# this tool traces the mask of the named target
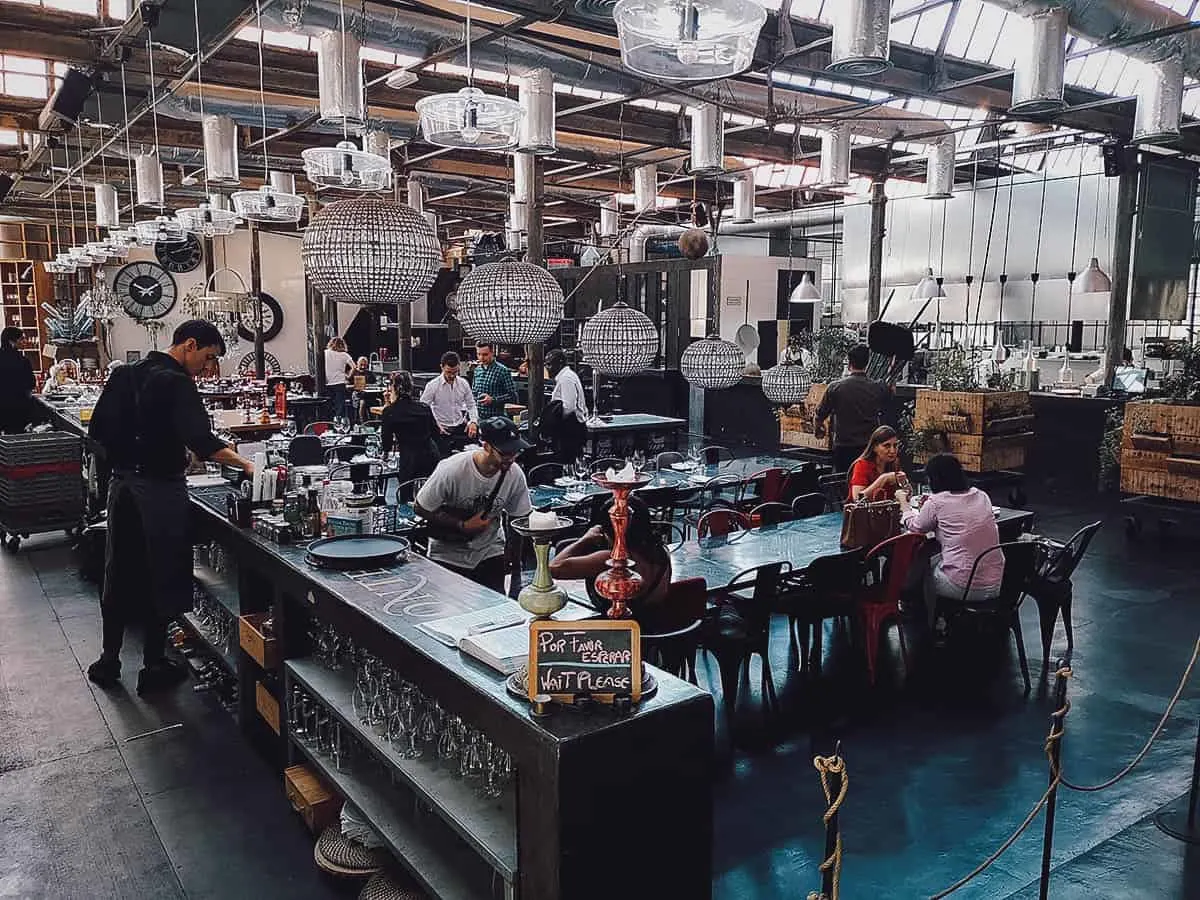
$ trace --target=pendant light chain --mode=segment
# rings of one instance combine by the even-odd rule
[[[56,190],[51,192],[54,213],[55,229],[55,237],[59,251],[61,252],[62,245],[61,226],[59,216],[59,207]],[[50,151],[50,163],[51,173],[53,170],[53,148]]]
[[[265,69],[263,47],[264,39],[261,14],[262,10],[262,0],[256,0],[255,6],[256,24],[258,35],[257,48],[260,103],[264,165],[264,178],[266,182],[270,183],[269,144],[267,128],[265,96]]]
[[[81,198],[81,204],[83,208],[85,233],[88,238],[92,237],[86,197],[86,178],[84,166],[84,155],[81,130],[77,128],[76,131],[80,162]]]
[[[341,64],[340,68],[344,69],[346,62],[346,26],[345,17],[344,0],[339,0],[339,20],[341,51]],[[342,114],[342,122],[343,140],[348,140],[348,125],[347,116]],[[260,31],[260,42],[261,40],[261,29]]]
[[[465,42],[466,60],[468,87],[473,87],[473,71],[471,49],[472,4],[471,0],[467,0],[466,5]]]
[[[65,182],[67,189],[67,194],[71,220],[71,243],[74,247],[76,240],[76,222],[73,198],[73,190],[71,185],[70,174],[71,167],[69,155],[69,141],[64,141],[64,156],[65,164],[68,175]]]
[[[1048,150],[1044,157],[1042,165],[1043,171],[1039,212],[1039,223],[1036,238],[1035,247],[1034,270],[1031,276],[1032,286],[1029,327],[1029,333],[1030,349],[1032,347],[1035,310],[1040,278],[1040,250],[1042,242],[1050,154]]]
[[[1079,159],[1076,197],[1074,215],[1074,225],[1072,235],[1072,248],[1070,266],[1070,273],[1077,273],[1077,260],[1078,226],[1081,201],[1083,171],[1084,167],[1084,147],[1080,146],[1079,151]],[[1070,278],[1072,283],[1075,278]]]
[[[130,130],[127,124],[124,131],[127,166],[127,173],[130,197],[131,223],[135,217],[136,205],[136,181],[134,173],[133,161],[130,138]],[[129,114],[125,64],[122,60],[121,70],[122,102],[125,122],[129,123]]]
[[[1009,191],[1009,200],[1006,215],[1006,225],[1005,238],[1002,259],[1002,271],[1000,275],[1000,287],[997,323],[997,330],[998,340],[1003,344],[1003,306],[1008,276],[1007,271],[1008,252],[1011,235],[1011,225],[1016,173],[1016,155],[1014,150],[1014,158],[1010,168]]]
[[[199,22],[199,13],[198,0],[193,0],[195,39],[196,37],[196,71],[201,125],[203,130],[205,116],[204,105],[204,89],[202,77],[202,49]],[[209,164],[207,158],[204,158],[204,184],[205,202],[207,202],[210,195],[209,186]]]
[[[159,140],[158,120],[153,57],[153,31],[147,28],[147,43],[149,74],[149,83],[154,142],[154,152],[157,164],[161,167],[162,161]]]

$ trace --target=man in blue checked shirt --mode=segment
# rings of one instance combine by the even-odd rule
[[[496,359],[494,345],[489,342],[481,341],[476,344],[477,365],[472,373],[472,388],[479,411],[480,419],[496,416],[506,416],[505,404],[518,402],[517,390],[510,370]]]

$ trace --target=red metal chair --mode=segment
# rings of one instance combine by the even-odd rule
[[[325,421],[316,421],[309,424],[304,430],[304,434],[311,435],[321,436],[333,427],[333,423]]]
[[[780,467],[768,467],[753,473],[745,479],[746,486],[745,493],[750,495],[754,487],[758,487],[757,495],[747,496],[743,502],[755,505],[770,502],[783,502],[783,491],[787,475],[784,469]]]
[[[899,622],[899,601],[914,559],[926,538],[923,534],[901,534],[878,545],[869,552],[865,559],[870,582],[861,598],[857,611],[863,637],[870,685],[875,685],[877,659],[881,632],[891,622],[897,622],[901,650],[906,672],[908,665],[907,649],[903,630]]]
[[[700,518],[697,524],[697,532],[698,538],[727,536],[740,531],[749,531],[751,527],[751,519],[745,514],[733,509],[717,508],[704,513]]]

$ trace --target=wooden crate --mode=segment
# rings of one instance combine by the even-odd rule
[[[256,710],[276,734],[281,734],[280,707],[279,703],[267,688],[260,682],[256,682],[255,688]]]
[[[828,452],[832,449],[832,431],[828,423],[825,437],[819,438],[813,433],[815,414],[827,391],[827,385],[822,382],[812,385],[800,412],[800,403],[790,407],[780,417],[780,445],[797,447]]]
[[[1200,502],[1200,405],[1178,404],[1156,401],[1139,401],[1126,404],[1121,457],[1121,490],[1127,493],[1151,495],[1179,501]]]
[[[294,809],[300,814],[311,833],[319,834],[327,827],[338,819],[342,805],[342,799],[332,791],[316,773],[305,764],[290,767],[285,770],[285,790],[289,801]]]
[[[947,450],[956,456],[968,472],[976,473],[1021,468],[1025,463],[1027,449],[1033,437],[1033,418],[1028,392],[953,392],[922,389],[918,391],[913,421],[915,430],[931,429],[945,433]],[[919,463],[927,462],[931,452],[914,453],[914,460]]]
[[[239,641],[242,648],[263,669],[273,669],[279,665],[279,647],[277,638],[263,634],[262,623],[270,613],[255,613],[239,616]]]

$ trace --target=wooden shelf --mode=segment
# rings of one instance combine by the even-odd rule
[[[487,878],[472,877],[474,865],[468,850],[441,835],[426,823],[400,810],[408,805],[382,774],[370,770],[360,761],[355,771],[338,771],[330,760],[290,735],[290,741],[344,799],[355,805],[378,832],[388,847],[429,894],[442,900],[484,900],[493,896]]]
[[[310,660],[294,659],[285,663],[290,675],[327,706],[334,715],[359,738],[379,760],[395,771],[400,780],[425,803],[473,850],[507,882],[513,883],[516,877],[517,861],[515,796],[511,790],[499,798],[484,798],[471,785],[447,771],[436,758],[407,759],[395,753],[389,742],[362,726],[353,708],[353,678],[349,673],[331,671]]]

